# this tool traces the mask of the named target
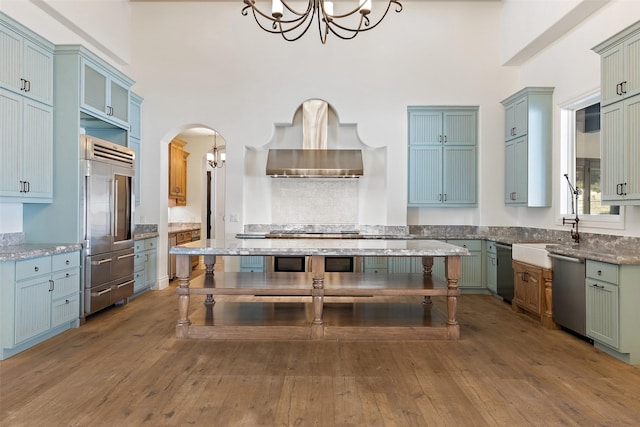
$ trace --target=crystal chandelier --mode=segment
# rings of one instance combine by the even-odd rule
[[[217,146],[217,132],[215,132],[214,137],[214,142],[212,152],[207,153],[206,157],[209,164],[212,168],[219,168],[223,167],[225,163],[226,157],[225,153],[219,153]],[[218,159],[218,154],[220,154],[220,162]]]
[[[329,33],[343,39],[352,39],[360,32],[371,30],[377,26],[385,17],[393,4],[397,13],[402,12],[402,4],[397,0],[389,0],[383,13],[376,22],[372,24],[369,18],[372,8],[372,0],[356,0],[356,7],[344,13],[334,13],[334,2],[324,0],[309,0],[305,10],[297,11],[284,0],[272,0],[270,14],[263,12],[256,4],[256,0],[243,0],[246,6],[242,10],[242,15],[247,16],[250,10],[258,26],[269,33],[280,34],[286,41],[295,41],[302,37],[310,27],[314,17],[318,15],[318,30],[322,44],[325,44]]]

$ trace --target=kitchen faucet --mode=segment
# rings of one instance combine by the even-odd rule
[[[563,217],[563,225],[570,224],[572,225],[571,232],[571,236],[575,243],[579,243],[580,239],[578,228],[579,221],[577,205],[578,205],[578,198],[582,191],[577,186],[574,188],[569,179],[568,174],[564,174],[570,189],[573,195],[571,202],[572,209],[571,213],[574,214],[575,212],[575,218],[567,218]],[[575,203],[573,202],[575,197]]]

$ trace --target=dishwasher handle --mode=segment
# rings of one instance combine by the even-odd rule
[[[582,258],[576,258],[560,255],[550,253],[546,254],[551,258],[580,264],[584,264],[586,259]]]
[[[495,245],[497,247],[504,249],[512,250],[512,245],[508,244],[504,244],[496,242]]]

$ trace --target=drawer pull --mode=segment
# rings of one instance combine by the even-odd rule
[[[598,270],[597,273],[598,276],[601,276],[602,274],[602,270]]]
[[[111,292],[111,288],[108,288],[104,290],[96,293],[93,293],[90,295],[95,296],[101,296],[107,293]]]
[[[71,264],[70,263],[70,260],[66,260],[65,263],[67,265]]]
[[[132,284],[136,281],[132,280],[118,285],[117,286],[118,289],[125,286]]]
[[[133,253],[129,254],[120,256],[117,257],[117,260],[119,260],[127,258],[134,257],[135,255],[135,253]]]
[[[70,273],[66,273],[65,277],[68,277],[66,278],[70,277]]]
[[[91,265],[101,265],[112,261],[112,258],[107,258],[109,259],[105,259],[97,261],[92,261]]]
[[[39,267],[37,266],[35,266],[34,269],[35,272],[38,272],[39,271]]]

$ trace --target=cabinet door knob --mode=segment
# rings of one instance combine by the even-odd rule
[[[35,272],[38,272],[39,271],[39,267],[37,266],[35,266],[34,269]]]
[[[602,271],[600,270],[598,270],[597,273],[597,275],[601,276],[602,275]]]

